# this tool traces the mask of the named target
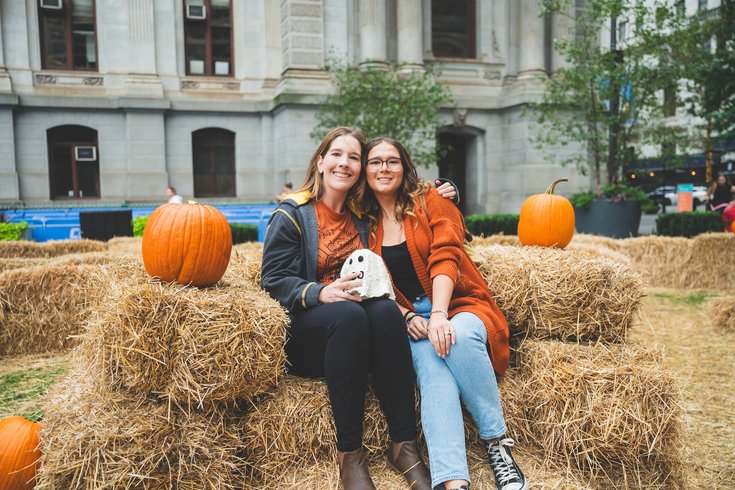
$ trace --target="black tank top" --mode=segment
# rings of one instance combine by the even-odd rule
[[[732,200],[731,187],[729,184],[723,185],[717,184],[713,194],[713,198],[712,200],[715,205],[723,203],[728,203]]]
[[[412,260],[406,243],[405,241],[400,244],[391,246],[382,246],[382,256],[392,277],[395,286],[408,300],[413,301],[417,298],[425,293],[413,266]]]

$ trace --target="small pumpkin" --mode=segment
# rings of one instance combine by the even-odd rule
[[[526,199],[521,208],[518,226],[518,239],[524,245],[532,245],[550,247],[565,248],[573,237],[575,226],[575,216],[573,206],[565,197],[554,194],[555,186],[560,182],[566,182],[568,179],[558,179],[551,183],[545,193],[533,195]]]
[[[39,432],[41,424],[30,421],[20,416],[14,416],[0,420],[0,490],[32,490],[35,485],[36,473],[40,460],[41,452],[39,448]]]
[[[157,208],[150,216],[144,229],[142,245],[142,254],[145,268],[149,275],[166,282],[176,281],[181,284],[199,287],[208,287],[217,283],[223,275],[228,265],[232,248],[232,237],[229,223],[222,213],[214,207],[190,201],[186,204],[168,203]]]

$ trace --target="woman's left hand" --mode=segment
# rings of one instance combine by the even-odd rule
[[[429,333],[428,337],[437,352],[437,355],[443,359],[450,353],[450,346],[456,342],[455,333],[454,328],[448,319],[438,314],[435,314],[430,317],[428,328]]]
[[[437,187],[437,191],[439,195],[443,197],[451,200],[455,198],[456,194],[456,190],[454,186],[449,182],[445,182]],[[441,183],[437,179],[436,184]]]

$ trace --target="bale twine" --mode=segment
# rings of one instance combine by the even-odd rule
[[[644,286],[639,276],[624,264],[601,258],[591,258],[578,252],[539,247],[512,247],[495,245],[484,247],[475,247],[473,256],[486,280],[493,296],[510,323],[512,335],[567,340],[598,340],[608,342],[624,341],[628,329],[632,326],[643,295]]]
[[[683,419],[682,396],[673,373],[663,367],[662,356],[657,349],[625,345],[576,345],[557,342],[527,340],[522,345],[521,368],[508,371],[501,384],[501,396],[509,431],[523,447],[537,447],[551,460],[565,462],[569,468],[616,486],[622,482],[627,489],[654,486],[676,488],[681,485],[683,470]]]
[[[308,467],[325,462],[336,466],[336,433],[326,383],[320,380],[303,378],[287,374],[281,381],[273,393],[254,404],[244,420],[243,426],[244,440],[249,463],[252,467],[253,484],[269,482],[293,467]],[[386,423],[378,402],[372,391],[367,391],[363,433],[363,446],[368,456],[384,453],[390,442]]]
[[[0,356],[39,353],[68,349],[77,342],[72,337],[80,331],[84,311],[93,298],[94,292],[87,287],[92,279],[93,271],[99,266],[89,265],[58,265],[52,266],[40,265],[33,267],[6,271],[0,274]]]
[[[40,243],[28,241],[0,241],[0,258],[45,258],[74,253],[100,252],[107,250],[107,244],[101,241],[85,240],[70,240],[52,241]]]
[[[167,405],[108,389],[96,379],[96,374],[77,367],[49,391],[45,400],[45,413],[41,435],[42,461],[35,489],[57,489],[84,488],[107,489],[130,488],[155,489],[244,489],[244,463],[242,457],[242,436],[238,429],[237,415],[228,409],[186,413],[169,409]],[[77,359],[78,365],[84,361]]]
[[[262,244],[255,242],[246,242],[246,243],[235,245],[233,249],[228,267],[223,278],[225,282],[233,284],[243,283],[252,284],[260,288],[262,253]]]
[[[86,359],[103,372],[114,386],[142,394],[153,392],[169,402],[186,408],[220,402],[227,403],[240,398],[251,398],[272,388],[283,374],[285,363],[284,342],[288,318],[284,310],[262,290],[246,285],[200,289],[173,284],[152,283],[139,265],[136,273],[112,269],[104,270],[100,282],[106,285],[100,303],[91,307],[81,348]]]
[[[735,332],[735,296],[729,296],[725,297],[717,298],[711,301],[708,307],[708,312],[713,324],[718,327],[731,332]]]

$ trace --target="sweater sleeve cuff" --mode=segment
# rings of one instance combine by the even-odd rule
[[[434,265],[431,269],[430,274],[432,282],[434,278],[439,275],[445,275],[449,277],[455,284],[459,276],[459,272],[457,264],[452,261],[444,261]]]
[[[302,306],[306,309],[314,307],[319,305],[319,294],[321,290],[325,287],[325,285],[311,282],[307,284],[302,292]]]

